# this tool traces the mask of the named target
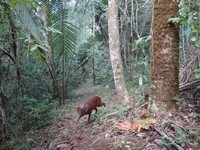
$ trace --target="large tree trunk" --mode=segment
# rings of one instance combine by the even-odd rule
[[[118,13],[117,4],[117,0],[109,0],[109,6],[108,23],[109,41],[110,57],[113,71],[115,86],[116,94],[118,99],[120,100],[124,100],[124,102],[128,102],[129,100],[129,98],[127,90],[125,86],[124,78],[123,74],[123,70],[122,61],[120,53],[119,37],[118,18]]]
[[[174,98],[179,95],[179,84],[178,75],[179,69],[178,71],[179,65],[179,28],[173,23],[168,21],[169,18],[178,17],[178,5],[177,1],[171,0],[155,0],[154,3],[153,13],[152,30],[152,36],[151,59],[151,85],[150,106],[153,111],[165,112],[174,109],[176,106],[176,102]]]

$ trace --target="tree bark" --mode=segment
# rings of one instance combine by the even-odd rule
[[[173,23],[168,21],[168,19],[178,16],[178,5],[177,1],[171,0],[155,0],[154,2],[152,26],[151,61],[151,86],[150,103],[150,107],[153,111],[158,112],[164,112],[172,110],[176,108],[176,102],[174,98],[179,95],[179,81],[178,77],[179,69],[179,29],[177,25]]]
[[[14,92],[16,98],[16,100],[19,95],[19,93],[21,89],[20,83],[21,81],[20,63],[17,51],[18,50],[17,37],[17,30],[14,22],[12,17],[10,13],[8,15],[8,16],[10,28],[11,36],[11,44],[10,42],[12,49],[10,53],[10,54],[12,57],[13,59],[14,57],[16,72],[16,83],[15,87]],[[6,9],[9,12],[11,12],[11,11],[10,7],[6,7],[5,11]]]
[[[118,15],[117,0],[109,0],[108,20],[108,26],[109,38],[109,42],[110,56],[112,67],[114,78],[116,94],[118,100],[123,100],[123,102],[128,102],[129,100],[129,98],[127,90],[125,86],[123,71],[122,61],[120,53],[119,34],[118,19]]]

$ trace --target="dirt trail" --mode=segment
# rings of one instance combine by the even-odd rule
[[[80,96],[82,100],[72,103],[65,108],[61,108],[63,109],[71,108],[71,111],[65,114],[59,122],[46,127],[35,132],[35,137],[39,137],[35,141],[30,142],[29,144],[36,149],[63,150],[132,150],[161,150],[165,149],[176,150],[195,150],[199,149],[200,145],[200,122],[196,119],[191,116],[195,114],[192,110],[192,108],[183,108],[184,112],[179,110],[179,112],[175,112],[172,114],[150,114],[157,120],[157,124],[148,130],[141,130],[141,132],[131,131],[123,131],[114,127],[118,123],[127,121],[132,121],[136,115],[140,113],[142,109],[142,104],[138,106],[126,106],[120,105],[116,102],[114,98],[106,99],[108,100],[102,99],[106,104],[106,108],[102,107],[98,108],[98,112],[96,116],[93,111],[91,118],[92,120],[91,124],[87,124],[87,116],[82,117],[78,125],[76,124],[76,120],[78,116],[76,111],[76,107],[87,97],[98,94],[90,91],[86,94],[81,93],[80,95],[87,95],[83,97]],[[85,89],[84,85],[82,88]]]

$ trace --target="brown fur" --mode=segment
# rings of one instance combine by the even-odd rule
[[[79,115],[79,117],[77,121],[77,125],[78,123],[80,118],[85,115],[88,115],[88,124],[90,121],[90,117],[93,110],[95,110],[97,114],[97,107],[106,106],[104,102],[103,104],[101,101],[101,98],[99,96],[95,96],[89,99],[85,102],[79,106],[77,107],[77,111]]]

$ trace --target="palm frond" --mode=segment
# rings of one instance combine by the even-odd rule
[[[64,40],[64,46],[66,55],[68,56],[74,51],[75,47],[77,31],[76,27],[69,22],[68,23],[67,16],[66,16],[64,20],[63,33],[62,34],[56,33],[53,33],[53,47],[56,51],[57,56],[61,56],[62,52],[62,48],[61,48],[63,43],[62,40]],[[59,17],[55,17],[54,24],[51,26],[55,29],[61,32],[62,30],[62,18]],[[58,14],[57,14],[54,16],[58,16]],[[65,14],[67,15],[66,11]],[[64,34],[64,36],[62,35],[63,34]]]

